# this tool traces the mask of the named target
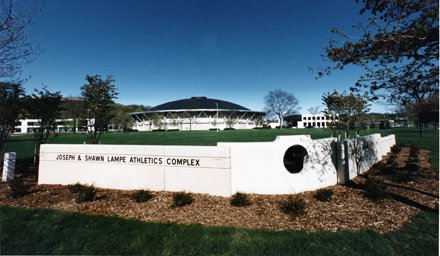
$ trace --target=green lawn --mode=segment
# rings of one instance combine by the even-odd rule
[[[61,212],[52,210],[0,207],[2,217],[0,221],[1,229],[0,238],[2,254],[74,254],[153,255],[438,255],[438,217],[436,213],[424,213],[413,218],[411,223],[406,225],[402,231],[381,235],[372,231],[350,232],[318,232],[290,231],[276,232],[260,230],[252,230],[239,228],[207,227],[200,225],[187,225],[148,223],[111,217],[92,216]]]
[[[329,130],[319,129],[285,129],[281,130],[275,129],[267,129],[263,130],[244,130],[222,131],[217,132],[213,131],[171,132],[145,132],[123,133],[111,133],[103,134],[101,141],[102,144],[122,144],[145,145],[203,145],[214,146],[219,142],[244,142],[273,141],[279,135],[297,135],[308,134],[314,139],[329,137],[331,133]],[[397,138],[397,143],[408,145],[414,144],[432,151],[433,167],[438,170],[438,146],[439,132],[432,129],[425,129],[422,137],[419,137],[418,130],[413,128],[402,128],[385,130],[373,129],[368,132],[366,130],[362,131],[362,135],[369,133],[380,133],[384,135],[392,134],[396,134]],[[32,159],[34,150],[33,135],[24,135],[22,136],[13,136],[8,146],[8,151],[17,152],[17,159]],[[60,134],[55,136],[50,137],[48,143],[70,144],[83,144],[86,140],[86,134]]]
[[[188,225],[145,223],[111,217],[89,216],[49,210],[0,207],[1,214],[0,223],[0,254],[121,254],[178,255],[295,255],[438,255],[438,213],[424,212],[414,217],[402,230],[384,235],[371,231],[349,232],[311,232],[293,231],[277,232],[236,228],[207,227],[200,225]],[[271,141],[278,135],[310,134],[314,138],[328,137],[329,132],[317,129],[288,129],[280,131],[276,130],[181,132],[106,134],[102,137],[102,144],[199,145],[214,145],[219,141]],[[438,171],[438,152],[439,139],[437,131],[426,130],[420,139],[417,129],[371,130],[386,135],[392,133],[396,134],[398,143],[406,145],[414,144],[419,147],[431,150],[430,160]],[[33,150],[32,136],[18,136],[13,138],[9,146],[9,151],[17,151],[19,160],[31,158]],[[83,143],[85,135],[64,134],[52,139],[50,143]]]

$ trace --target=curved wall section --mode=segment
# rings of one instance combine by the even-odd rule
[[[150,146],[128,145],[67,145],[43,144],[40,151],[39,184],[61,184],[65,185],[77,183],[93,184],[97,187],[128,190],[143,189],[174,191],[185,191],[222,196],[229,196],[237,192],[264,194],[292,194],[321,188],[345,182],[366,171],[386,154],[395,143],[394,135],[384,137],[377,134],[336,143],[334,138],[312,140],[309,135],[289,136],[278,136],[274,142],[220,143],[216,146]]]

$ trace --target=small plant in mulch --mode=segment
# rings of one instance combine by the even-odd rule
[[[390,165],[394,165],[397,164],[398,158],[397,154],[392,154],[388,159],[386,162],[386,164]]]
[[[182,207],[188,205],[190,205],[194,200],[193,196],[191,193],[183,192],[174,192],[172,196],[173,202],[172,207]]]
[[[84,189],[84,185],[83,185],[78,182],[74,184],[71,184],[67,185],[67,188],[71,194],[75,194],[79,193]]]
[[[318,190],[317,190],[315,195],[314,196],[315,199],[322,202],[326,202],[331,201],[334,193],[333,190],[329,189],[320,189]]]
[[[413,162],[408,162],[407,164],[406,162],[405,168],[404,166],[405,170],[406,170],[410,172],[416,172],[420,171],[420,167],[417,163]]]
[[[146,202],[155,196],[153,194],[150,190],[139,190],[132,195],[131,199],[135,202],[139,203],[144,202]]]
[[[387,185],[382,182],[378,180],[371,178],[370,178],[366,180],[365,187],[365,196],[372,200],[377,201],[389,197],[389,195],[387,191]]]
[[[403,146],[399,144],[397,144],[391,147],[391,151],[393,154],[397,154],[400,153],[401,150]]]
[[[237,207],[243,207],[251,205],[251,201],[247,194],[238,192],[235,193],[235,194],[231,196],[230,203],[230,205]]]
[[[10,189],[10,193],[9,196],[14,199],[19,198],[25,196],[30,193],[30,185],[26,184],[22,179],[15,179],[8,182],[8,184]]]
[[[417,163],[419,159],[419,148],[417,146],[413,145],[411,145],[410,148],[409,158],[408,161],[411,162]]]
[[[288,214],[292,216],[296,216],[305,213],[306,206],[306,202],[301,198],[297,198],[293,196],[289,196],[285,201],[281,202],[280,206],[280,210],[284,213]]]
[[[96,196],[97,192],[96,188],[92,185],[93,186],[83,186],[83,189],[79,192],[77,197],[75,200],[76,203],[89,202],[96,200]]]

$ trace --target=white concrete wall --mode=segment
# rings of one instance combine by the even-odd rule
[[[308,135],[290,136],[279,136],[272,142],[234,143],[220,143],[216,146],[149,146],[127,145],[63,145],[45,144],[41,146],[40,155],[39,184],[61,184],[65,185],[77,183],[92,184],[98,187],[118,189],[144,189],[174,191],[186,191],[223,196],[229,196],[237,192],[265,194],[290,194],[313,190],[347,181],[366,171],[386,154],[395,143],[394,135],[384,137],[376,134],[343,142],[347,150],[338,153],[340,165],[336,169],[336,138],[313,140]],[[302,170],[296,173],[289,172],[284,165],[284,155],[291,146],[300,146],[306,150]]]
[[[385,137],[381,137],[380,134],[374,134],[370,135],[346,140],[345,145],[346,171],[347,173],[346,180],[350,180],[361,174],[365,173],[367,171],[376,163],[381,160],[386,154],[390,152],[392,146],[394,146],[396,142],[394,135],[390,135]]]
[[[174,146],[139,146],[117,145],[65,145],[43,144],[41,148],[39,174],[39,184],[61,184],[65,185],[77,183],[92,184],[98,187],[120,189],[143,189],[177,191],[185,190],[194,192],[225,196],[230,195],[230,166],[229,149],[220,147]],[[193,160],[193,166],[173,164],[171,159],[184,159]],[[90,160],[93,156],[102,161]],[[113,161],[118,157],[125,161]],[[131,158],[141,160],[130,162]]]
[[[299,136],[280,136],[273,142],[247,143],[218,143],[219,146],[231,148],[231,185],[232,193],[238,192],[265,194],[284,194],[297,193],[336,184],[336,170],[331,159],[331,154],[325,154],[321,143],[313,140],[307,135]],[[290,173],[285,167],[283,161],[284,155],[287,149],[295,145],[299,145],[304,147],[308,153],[308,157],[305,161],[303,170],[298,173]]]

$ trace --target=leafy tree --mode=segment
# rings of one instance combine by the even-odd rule
[[[22,8],[17,7],[16,1],[12,0],[0,0],[0,79],[10,79],[20,74],[22,66],[29,63],[41,52],[37,42],[33,41],[29,31],[33,23],[34,18],[40,9],[36,6],[26,6]]]
[[[298,105],[298,101],[293,94],[291,94],[280,89],[276,89],[270,92],[266,95],[264,99],[265,109],[268,115],[275,115],[280,119],[280,124],[279,129],[282,129],[284,116],[293,114],[298,113],[296,109]]]
[[[38,119],[39,121],[39,129],[34,130],[35,148],[34,164],[36,165],[39,154],[40,145],[46,143],[49,136],[51,132],[53,132],[56,126],[56,120],[59,116],[61,108],[60,108],[62,96],[60,92],[53,92],[48,91],[46,87],[43,87],[42,90],[35,89],[33,94],[27,99],[27,111],[31,118]]]
[[[331,93],[327,93],[322,96],[322,100],[326,108],[323,112],[326,116],[332,120],[330,124],[330,128],[332,129],[333,135],[339,139],[343,133],[345,138],[346,139],[350,137],[351,131],[355,131],[356,135],[359,135],[360,130],[362,127],[362,123],[366,114],[369,110],[367,100],[360,96],[353,93],[347,94],[346,92],[340,93],[335,91]]]
[[[22,111],[22,103],[25,95],[23,87],[20,84],[7,82],[0,82],[0,154],[4,151],[9,138],[10,133],[13,131],[15,122],[19,117],[19,116]]]
[[[85,79],[87,80],[88,84],[84,84],[81,88],[81,94],[84,99],[85,104],[86,114],[93,127],[92,131],[88,131],[88,141],[93,144],[99,143],[102,132],[112,117],[112,112],[114,105],[114,99],[116,99],[118,94],[115,86],[112,82],[116,81],[109,75],[104,81],[99,74],[93,76],[87,75]]]
[[[69,98],[63,99],[61,107],[61,118],[66,119],[73,119],[70,123],[73,133],[76,133],[77,128],[81,126],[85,117],[85,103],[83,99],[79,98],[74,98],[73,97]]]
[[[113,115],[111,122],[112,123],[116,125],[121,125],[124,131],[129,130],[131,129],[132,123],[132,119],[129,113],[145,111],[149,109],[150,108],[149,106],[137,105],[133,104],[129,105],[124,105],[116,103],[114,106]]]
[[[345,66],[352,65],[364,68],[365,72],[360,78],[352,90],[357,91],[363,91],[373,99],[381,97],[388,98],[390,103],[418,105],[430,98],[438,98],[439,88],[438,78],[439,74],[439,5],[437,0],[419,0],[405,1],[383,0],[356,0],[364,5],[359,14],[369,16],[368,22],[364,24],[360,23],[353,27],[361,34],[357,36],[350,36],[338,29],[332,29],[334,33],[343,38],[342,44],[334,40],[330,41],[329,45],[325,50],[326,57],[334,64],[320,71],[319,75],[330,74],[332,70],[342,70]]]

